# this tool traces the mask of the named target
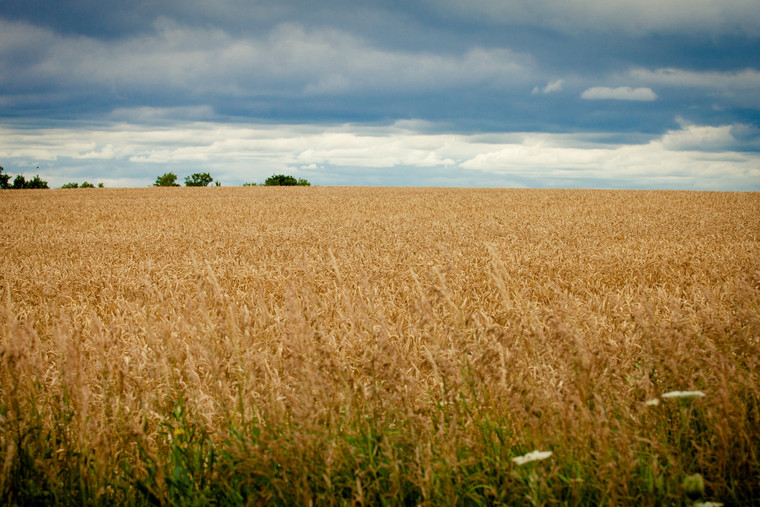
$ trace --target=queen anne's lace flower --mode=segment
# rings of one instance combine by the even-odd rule
[[[677,398],[698,397],[702,397],[706,396],[704,392],[700,391],[674,391],[666,393],[661,395],[661,398]]]
[[[512,461],[518,465],[522,465],[534,461],[543,460],[549,457],[553,454],[552,451],[537,451],[537,450],[518,457],[512,458]]]

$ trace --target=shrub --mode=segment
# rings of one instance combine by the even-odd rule
[[[60,188],[64,189],[79,188],[79,184],[75,182],[70,182],[65,184]]]

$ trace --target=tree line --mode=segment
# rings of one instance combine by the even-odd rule
[[[4,172],[4,168],[0,165],[0,189],[45,189],[49,188],[48,183],[40,178],[39,174],[30,180],[28,180],[21,174],[19,174],[14,178],[12,183],[10,182],[11,178],[10,174]]]
[[[192,187],[200,187],[207,186],[215,181],[207,171],[202,173],[195,173],[185,178],[185,186]],[[154,186],[169,187],[178,187],[181,185],[177,181],[177,175],[171,171],[157,177],[153,185]],[[216,186],[220,186],[220,183],[217,179]]]
[[[298,179],[290,175],[276,174],[266,179],[262,186],[311,186],[310,182],[302,178]],[[191,187],[196,186],[200,187],[209,185],[215,181],[207,171],[202,173],[195,173],[185,178],[185,186]],[[178,187],[181,185],[177,182],[178,176],[171,171],[157,177],[153,186],[168,187]],[[244,186],[257,186],[257,183],[244,183]],[[220,182],[216,179],[216,186],[221,186]]]
[[[19,174],[11,181],[11,175],[5,172],[4,168],[0,165],[0,189],[49,189],[48,182],[40,178],[39,174],[27,181],[23,174]],[[65,184],[60,188],[95,188],[94,184],[84,181],[83,183],[71,182]],[[104,188],[104,183],[98,183],[97,188]]]
[[[0,189],[49,189],[48,182],[40,178],[39,174],[28,180],[20,173],[11,181],[11,175],[5,172],[4,168],[0,165]],[[275,174],[265,180],[262,186],[311,186],[310,182],[306,179],[280,174]],[[209,172],[198,172],[186,177],[184,181],[186,187],[203,187],[215,182],[216,186],[221,186],[220,182],[212,177]],[[170,187],[179,187],[178,178],[176,174],[171,171],[157,177],[153,186]],[[61,188],[95,188],[93,184],[86,181],[81,184],[74,182],[64,184]],[[242,186],[257,186],[257,183],[246,183]],[[97,183],[99,188],[104,187],[103,183]]]

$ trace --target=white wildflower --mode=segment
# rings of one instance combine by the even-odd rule
[[[658,398],[655,398],[648,400],[644,403],[648,406],[657,406],[660,404],[660,400]]]
[[[549,457],[553,454],[552,451],[537,451],[537,450],[518,457],[512,458],[512,461],[518,465],[522,465],[534,461],[543,460]]]
[[[706,396],[704,392],[700,391],[674,391],[666,393],[661,395],[661,398],[681,398],[698,397],[702,397]]]
[[[698,502],[693,504],[693,507],[723,507],[724,505],[723,503],[717,502],[711,502],[707,501],[709,502]]]

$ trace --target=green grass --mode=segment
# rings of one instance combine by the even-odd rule
[[[2,499],[6,505],[93,505],[117,503],[131,505],[304,505],[311,502],[322,505],[364,504],[369,505],[545,505],[559,502],[568,505],[632,504],[643,505],[689,505],[681,484],[688,474],[702,473],[708,480],[707,499],[716,487],[710,484],[711,469],[691,469],[710,434],[702,412],[692,401],[657,407],[648,415],[642,440],[632,451],[633,467],[614,452],[576,454],[565,450],[561,439],[543,447],[555,451],[551,458],[518,466],[511,459],[532,450],[536,441],[529,435],[513,435],[506,420],[494,421],[487,416],[465,415],[480,407],[441,407],[435,423],[424,435],[402,418],[389,414],[380,421],[364,415],[349,416],[323,428],[304,428],[294,419],[273,424],[257,420],[217,435],[191,414],[181,399],[167,402],[171,408],[159,430],[155,450],[150,450],[136,434],[126,445],[134,454],[114,457],[117,465],[103,463],[70,432],[75,414],[66,410],[66,399],[60,407],[53,407],[55,426],[44,430],[35,400],[28,399],[27,409],[36,416],[15,435],[14,450],[5,450],[5,466],[12,466],[11,482],[3,484]],[[738,475],[742,468],[731,470],[733,482],[719,488],[724,504],[748,505],[757,500],[756,468],[745,464],[746,476]],[[617,482],[610,488],[609,474],[617,475]]]

